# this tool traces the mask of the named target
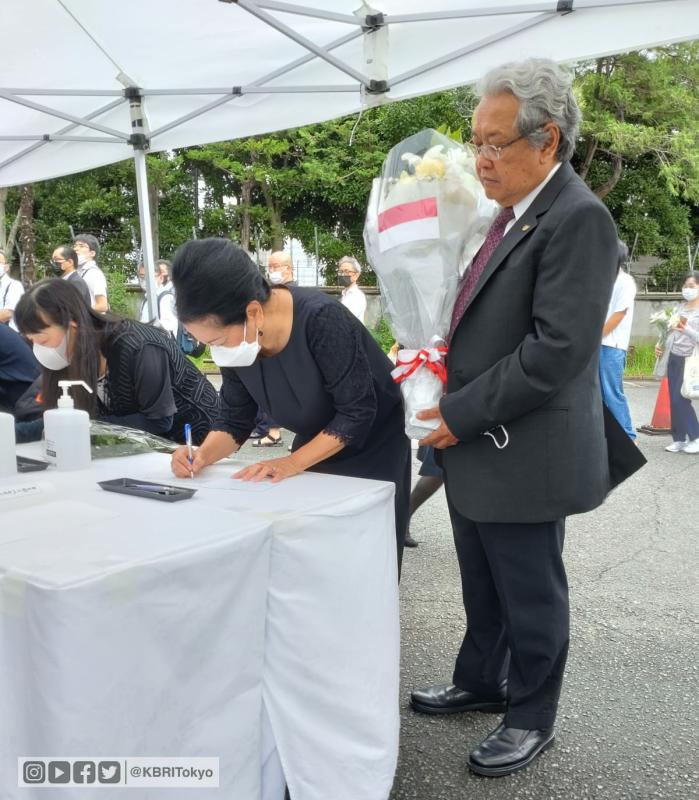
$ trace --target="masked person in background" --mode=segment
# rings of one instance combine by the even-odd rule
[[[269,282],[273,285],[278,285],[297,286],[296,281],[294,279],[293,265],[291,257],[288,253],[281,251],[275,251],[269,256],[267,268],[269,278]]]
[[[98,312],[105,312],[109,310],[107,295],[107,283],[105,275],[96,263],[96,259],[99,254],[100,246],[96,237],[90,234],[80,234],[74,238],[73,247],[78,259],[78,273],[85,281],[88,286],[91,298],[91,307]]]
[[[255,427],[250,436],[253,447],[274,447],[283,445],[281,429],[273,419],[265,412],[258,410],[255,422]],[[295,279],[294,281],[293,265],[291,257],[287,252],[277,251],[271,254],[268,260],[268,278],[271,285],[297,286]]]
[[[77,386],[73,392],[76,407],[87,411],[92,418],[139,429],[179,442],[185,442],[184,425],[190,422],[194,442],[203,441],[218,415],[218,395],[213,387],[180,350],[172,337],[154,327],[109,313],[101,314],[89,308],[65,280],[49,279],[38,283],[21,298],[16,310],[18,329],[32,342],[34,355],[43,367],[42,396],[44,408],[56,408],[60,380],[84,380],[94,391],[93,395]]]
[[[351,312],[364,325],[367,304],[366,297],[363,291],[358,287],[357,282],[361,271],[361,267],[357,259],[351,256],[345,256],[338,261],[338,282],[340,286],[344,287],[342,293],[340,302],[351,311]]]
[[[391,378],[391,363],[366,329],[332,298],[314,289],[269,285],[241,248],[222,238],[186,242],[175,254],[173,272],[179,318],[194,337],[210,346],[212,358],[222,368],[221,414],[190,464],[186,447],[173,454],[173,473],[184,478],[237,451],[251,435],[258,406],[296,435],[290,454],[248,466],[235,476],[245,480],[280,480],[308,471],[388,481],[395,483],[396,536],[399,565],[407,526],[410,483],[410,444],[404,433],[404,415],[400,391]]]
[[[692,271],[686,276],[682,290],[683,302],[678,309],[679,319],[677,326],[670,331],[662,349],[656,347],[656,355],[661,356],[664,349],[670,349],[667,367],[667,373],[670,398],[671,426],[673,442],[665,448],[668,452],[690,454],[699,454],[699,422],[692,401],[684,397],[681,392],[684,375],[685,361],[699,345],[699,271]]]
[[[78,257],[73,248],[67,245],[63,245],[56,248],[53,253],[51,263],[51,272],[57,277],[62,278],[71,284],[80,294],[88,305],[91,306],[92,300],[89,289],[85,280],[80,277],[77,271]]]
[[[177,338],[178,324],[175,304],[174,289],[170,277],[171,262],[164,259],[160,259],[155,262],[155,280],[157,287],[157,302],[159,326],[170,334],[173,338]],[[150,312],[147,293],[142,300],[139,316],[140,321],[146,323],[153,323]],[[139,284],[144,292],[148,292],[145,275],[145,268],[142,263],[138,268],[138,274]]]
[[[10,277],[10,265],[4,251],[0,249],[0,324],[8,324],[13,330],[18,331],[14,319],[14,310],[20,298],[24,292],[24,288],[21,282]]]

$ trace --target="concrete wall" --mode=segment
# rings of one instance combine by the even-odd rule
[[[677,293],[672,294],[656,293],[654,294],[637,294],[635,305],[631,339],[632,343],[653,342],[657,341],[657,332],[651,325],[649,320],[650,315],[666,307],[673,307],[682,301],[681,294]],[[374,328],[378,325],[382,315],[381,297],[378,289],[374,287],[362,287],[367,299],[367,309],[365,321],[368,328]],[[140,307],[142,293],[139,288],[130,289],[127,294],[130,314],[135,317]],[[320,290],[338,298],[341,293],[341,289],[337,287],[321,287]]]

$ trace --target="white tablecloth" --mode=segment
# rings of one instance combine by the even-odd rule
[[[42,800],[48,796],[182,798],[244,800],[280,797],[281,766],[293,800],[385,800],[392,784],[398,748],[399,631],[392,484],[308,473],[272,487],[225,489],[200,487],[193,499],[171,504],[103,492],[95,481],[123,477],[171,481],[168,457],[157,454],[93,462],[91,470],[67,473],[51,471],[19,475],[17,483],[38,486],[38,493],[19,500],[0,500],[0,798]],[[125,789],[18,789],[17,757],[175,756],[220,758],[220,789]],[[230,475],[230,465],[210,469],[210,479]]]

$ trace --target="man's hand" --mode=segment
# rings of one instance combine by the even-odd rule
[[[9,323],[13,316],[13,309],[0,309],[0,323]]]
[[[453,435],[447,426],[441,414],[439,407],[433,408],[418,412],[417,418],[422,420],[437,419],[440,421],[439,427],[427,436],[419,441],[419,445],[428,445],[438,449],[445,449],[458,443],[458,439]]]

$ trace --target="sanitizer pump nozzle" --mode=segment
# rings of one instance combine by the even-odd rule
[[[59,408],[74,408],[74,401],[68,390],[70,386],[79,385],[85,388],[88,392],[92,393],[93,391],[83,380],[62,380],[57,383],[62,391],[62,394],[58,397],[57,406]]]

